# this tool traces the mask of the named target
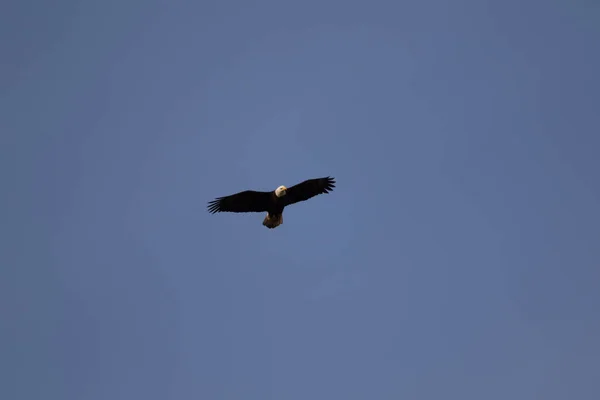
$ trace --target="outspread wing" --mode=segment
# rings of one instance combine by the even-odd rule
[[[270,200],[271,192],[263,192],[248,190],[228,196],[220,197],[208,203],[208,210],[210,213],[225,212],[232,212],[236,213],[249,212],[262,212],[267,211],[268,205]]]
[[[329,193],[335,186],[335,182],[334,178],[328,177],[312,179],[300,183],[287,189],[286,194],[284,197],[286,205],[292,204],[307,200],[319,194]]]

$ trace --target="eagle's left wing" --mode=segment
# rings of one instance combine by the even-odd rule
[[[270,197],[273,193],[269,192],[264,192],[248,190],[228,196],[220,197],[213,200],[208,203],[208,210],[210,213],[223,212],[232,212],[236,213],[249,212],[260,212],[267,211]]]

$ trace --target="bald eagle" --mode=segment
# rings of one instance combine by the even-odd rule
[[[317,195],[330,192],[335,186],[335,180],[329,176],[323,178],[309,179],[291,187],[279,186],[273,191],[267,192],[248,190],[231,195],[217,198],[209,202],[207,208],[210,213],[225,212],[232,212],[236,213],[249,212],[268,212],[262,224],[269,229],[275,228],[283,223],[283,211],[286,206],[299,202],[307,200]]]

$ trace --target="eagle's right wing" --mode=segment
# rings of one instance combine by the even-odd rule
[[[325,177],[323,178],[309,179],[293,186],[287,189],[286,194],[283,198],[286,205],[294,204],[295,203],[305,201],[315,196],[328,193],[335,188],[335,179],[331,177]]]
[[[232,212],[236,213],[249,212],[262,212],[267,211],[268,205],[270,201],[271,192],[263,192],[248,190],[231,195],[217,198],[214,200],[209,202],[207,208],[210,213],[225,212]]]

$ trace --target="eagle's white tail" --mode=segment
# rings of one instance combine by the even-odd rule
[[[271,229],[275,228],[283,223],[283,218],[282,214],[269,215],[268,212],[262,224],[268,228]]]

